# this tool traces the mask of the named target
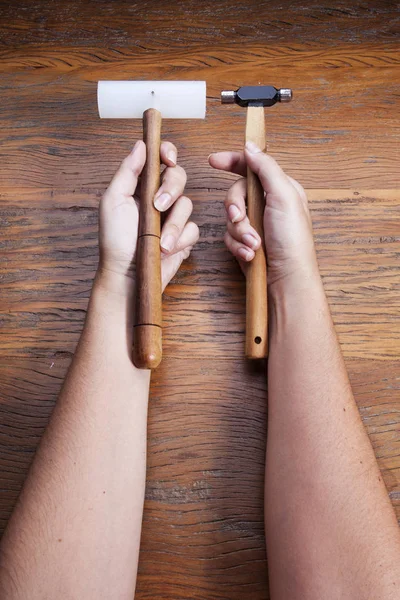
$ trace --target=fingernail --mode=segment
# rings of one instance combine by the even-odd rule
[[[138,140],[134,145],[131,151],[132,155],[138,147],[140,143],[140,140]]]
[[[252,259],[254,256],[254,252],[251,250],[247,248],[242,247],[238,249],[238,254],[243,260],[248,261],[252,260]]]
[[[172,198],[170,194],[165,192],[155,198],[154,202],[154,206],[160,211],[165,211],[169,206]]]
[[[240,218],[241,214],[239,209],[233,204],[231,204],[228,209],[228,214],[229,218],[232,223],[236,223]]]
[[[245,147],[249,152],[253,154],[256,153],[260,153],[261,151],[261,150],[257,144],[256,144],[252,141],[247,141],[245,145]]]
[[[171,163],[172,162],[175,166],[177,162],[177,155],[175,151],[171,150],[167,153],[167,157]]]
[[[161,237],[161,241],[160,242],[161,248],[167,252],[171,252],[174,247],[175,243],[175,239],[174,238],[171,234],[167,234],[167,235]]]
[[[259,243],[257,239],[251,234],[245,233],[247,234],[243,234],[242,239],[243,242],[252,249],[254,250],[258,247]]]

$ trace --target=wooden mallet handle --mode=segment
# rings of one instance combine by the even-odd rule
[[[262,238],[262,245],[255,253],[255,258],[247,265],[246,290],[246,340],[245,353],[247,358],[254,359],[265,358],[268,354],[268,316],[267,293],[267,271],[263,221],[265,205],[264,191],[257,176],[248,168],[247,173],[247,212],[250,223]],[[246,129],[245,140],[255,142],[264,152],[266,143],[265,124],[264,106],[249,106],[247,110]]]
[[[142,174],[138,238],[136,258],[136,301],[133,354],[133,360],[137,368],[154,369],[159,365],[162,357],[162,294],[161,271],[160,236],[160,213],[154,206],[153,201],[160,184],[160,161],[161,113],[155,109],[149,109],[143,113],[143,138],[146,145],[146,163]]]

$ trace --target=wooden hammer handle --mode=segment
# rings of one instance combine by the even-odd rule
[[[138,368],[152,369],[158,366],[162,357],[162,294],[161,271],[160,236],[160,213],[154,206],[153,201],[160,184],[160,159],[161,113],[155,109],[148,109],[143,115],[143,138],[146,145],[146,163],[142,173],[138,237],[136,260],[136,302],[134,336],[133,361]]]
[[[255,258],[247,265],[246,288],[246,340],[245,353],[247,358],[254,359],[263,358],[268,355],[268,316],[267,293],[267,270],[263,223],[265,206],[264,191],[257,176],[248,168],[247,173],[247,212],[250,223],[261,237],[262,245],[255,253]],[[246,131],[245,140],[255,142],[264,152],[266,143],[264,107],[249,106],[247,110]]]

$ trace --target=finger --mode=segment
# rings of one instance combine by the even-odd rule
[[[144,166],[146,158],[146,148],[143,141],[139,140],[134,146],[130,154],[124,159],[110,184],[107,191],[113,195],[133,196],[137,186],[138,178]]]
[[[246,179],[240,179],[234,183],[228,191],[224,203],[228,218],[232,223],[236,223],[246,218],[246,208],[245,204],[246,194]]]
[[[163,173],[161,186],[156,195],[154,201],[154,205],[158,210],[162,212],[168,209],[182,194],[185,186],[187,178],[185,170],[181,166],[177,165],[174,167],[167,167]]]
[[[193,247],[197,242],[199,238],[199,229],[197,225],[193,222],[189,221],[185,226],[181,235],[177,241],[173,249],[170,253],[162,253],[161,258],[164,260],[170,255],[174,254],[186,249],[188,247]]]
[[[237,258],[247,262],[251,261],[254,257],[254,251],[243,244],[234,239],[227,231],[224,237],[224,241],[229,251]]]
[[[231,237],[242,244],[246,245],[246,246],[254,251],[260,247],[261,243],[261,239],[259,235],[255,230],[250,224],[248,217],[242,221],[234,224],[228,221],[227,226],[227,230]]]
[[[258,176],[263,187],[267,195],[270,194],[280,199],[285,197],[289,193],[293,195],[294,188],[286,174],[272,157],[266,154],[257,146],[252,142],[247,142],[245,148],[245,156],[247,163],[254,173]]]
[[[177,149],[175,145],[167,141],[162,141],[160,148],[160,152],[161,160],[165,165],[174,167],[177,163]]]
[[[176,245],[192,212],[193,206],[191,200],[185,196],[181,196],[175,203],[168,214],[163,226],[161,234],[161,239],[160,243],[162,250],[166,253],[172,252]]]
[[[176,247],[177,250],[180,251],[184,250],[189,247],[193,247],[196,244],[200,237],[199,228],[195,222],[189,221],[186,225],[180,237],[177,242]]]
[[[242,176],[246,176],[247,166],[243,152],[224,151],[226,152],[219,152],[210,154],[208,158],[210,166],[214,168],[219,170],[223,170],[238,174]]]
[[[161,271],[162,277],[162,287],[163,291],[170,281],[178,271],[183,261],[189,257],[192,247],[189,246],[175,254],[167,256],[162,262],[162,267]]]

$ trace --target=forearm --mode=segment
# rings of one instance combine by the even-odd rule
[[[44,435],[17,506],[2,542],[2,595],[3,600],[26,598],[37,599],[61,597],[81,600],[117,597],[132,600],[137,568],[145,484],[146,437],[149,372],[136,370],[130,359],[132,296],[131,283],[122,281],[119,287],[103,285],[105,279],[101,277],[95,282],[84,330],[75,356],[49,425]]]
[[[296,284],[272,295],[271,341],[268,374],[269,412],[266,474],[266,526],[272,599],[286,600],[304,596],[293,595],[293,590],[301,589],[308,600],[323,598],[395,598],[398,593],[400,548],[397,524],[368,438],[361,421],[352,393],[320,278],[316,276],[301,286]]]

